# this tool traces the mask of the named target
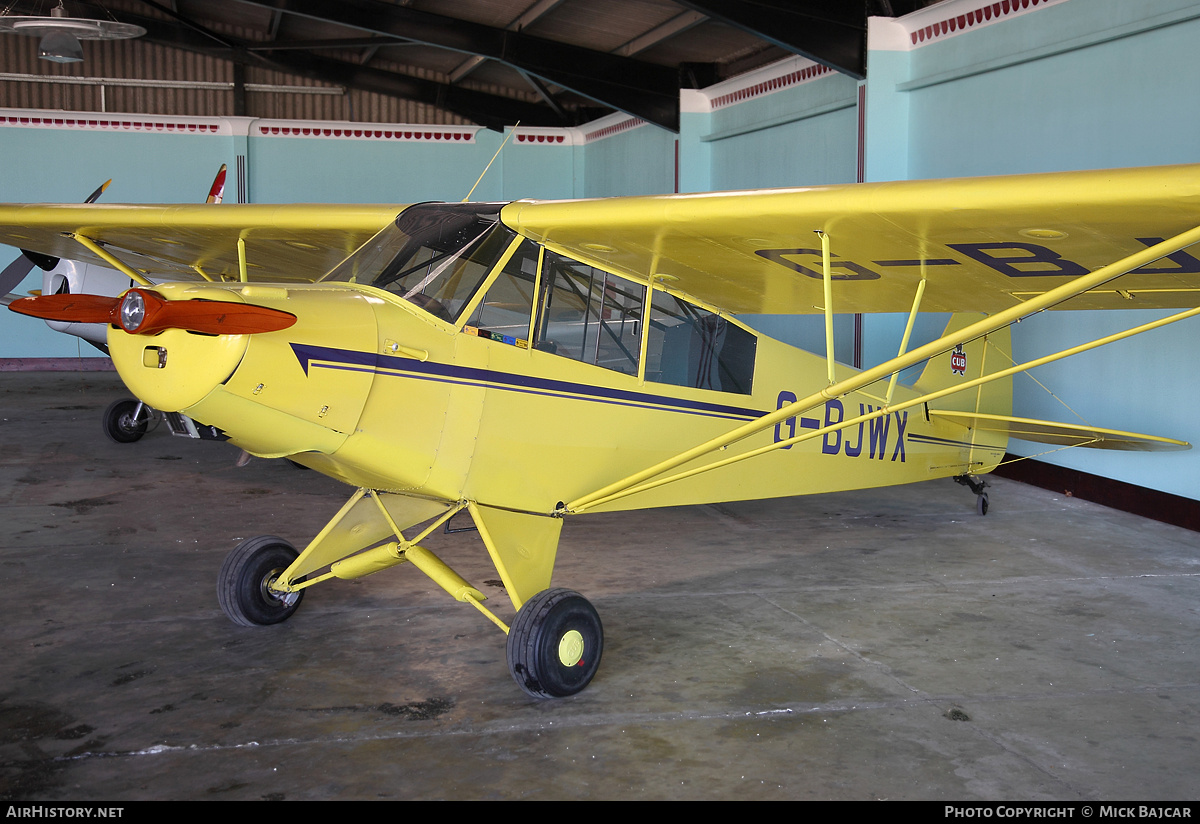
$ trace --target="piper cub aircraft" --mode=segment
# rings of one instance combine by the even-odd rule
[[[985,510],[982,476],[1001,461],[1009,435],[1059,444],[1138,450],[1189,448],[1184,441],[1011,416],[1011,376],[1028,368],[1199,313],[1200,261],[1184,249],[1200,240],[1200,166],[578,201],[350,206],[98,206],[11,205],[0,207],[0,241],[48,254],[101,261],[141,284],[119,298],[53,294],[12,303],[15,311],[66,322],[104,322],[112,360],[131,391],[159,409],[183,412],[254,455],[289,458],[353,486],[353,495],[303,550],[274,535],[248,539],[231,552],[219,573],[218,602],[237,625],[268,625],[291,618],[309,587],[337,578],[352,580],[408,561],[457,599],[478,608],[507,634],[508,668],[519,686],[533,697],[571,696],[589,684],[600,663],[604,631],[594,607],[578,593],[551,584],[563,519],[583,513],[796,495],[955,477],[971,484]],[[824,313],[830,343],[833,312],[909,312],[953,312],[941,338],[910,348],[906,331],[894,359],[863,371],[796,349],[756,333],[736,318],[741,313]],[[1012,362],[1008,326],[1045,309],[1187,308],[1187,310],[1032,362]],[[516,612],[510,627],[486,605],[481,592],[420,543],[464,508],[469,512]],[[897,384],[898,371],[926,362],[914,387]]]

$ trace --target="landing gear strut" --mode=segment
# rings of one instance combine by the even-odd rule
[[[587,687],[599,669],[603,646],[603,628],[596,610],[581,594],[564,588],[547,588],[562,520],[529,513],[516,513],[463,501],[441,501],[359,488],[301,553],[280,537],[262,536],[244,541],[229,554],[220,571],[217,590],[221,608],[233,622],[242,626],[268,625],[285,621],[295,612],[306,588],[330,579],[354,580],[401,564],[411,564],[459,602],[470,604],[507,634],[507,660],[510,673],[520,688],[537,699],[572,696]],[[483,604],[487,597],[420,542],[448,524],[452,516],[467,508],[514,605],[521,604],[510,627]],[[425,523],[418,535],[407,539],[401,531]]]
[[[988,496],[984,490],[988,485],[985,481],[968,474],[953,478],[958,483],[970,487],[971,491],[976,494],[977,500],[976,511],[981,516],[986,515],[989,507]]]

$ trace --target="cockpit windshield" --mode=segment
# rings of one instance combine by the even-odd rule
[[[514,234],[499,223],[500,204],[438,204],[412,205],[321,280],[363,283],[389,291],[444,320],[452,322],[478,289],[496,262],[512,242]]]

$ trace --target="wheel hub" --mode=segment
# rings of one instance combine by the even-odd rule
[[[277,602],[285,606],[290,606],[296,601],[299,596],[300,592],[284,592],[273,589],[273,586],[284,570],[283,568],[274,569],[265,576],[260,586],[260,590],[265,600]]]
[[[564,666],[571,667],[578,665],[583,656],[584,648],[584,642],[582,634],[578,631],[571,629],[561,637],[558,647],[558,655],[560,663]]]

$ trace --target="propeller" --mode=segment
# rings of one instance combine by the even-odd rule
[[[222,203],[227,171],[227,164],[222,164],[210,187],[210,191],[206,200],[207,204],[218,204]]]
[[[19,286],[35,265],[32,259],[23,253],[8,265],[0,274],[0,294],[7,295]]]
[[[199,299],[168,301],[152,291],[132,288],[121,298],[87,295],[62,294],[23,298],[13,301],[8,307],[18,313],[53,321],[85,323],[106,323],[118,325],[128,333],[150,335],[173,328],[206,334],[251,334],[285,329],[295,324],[296,316],[287,312],[257,305]]]
[[[32,270],[35,265],[44,271],[50,271],[57,266],[60,259],[31,251],[22,249],[22,254],[0,272],[0,295],[7,295],[16,289],[19,285]],[[94,203],[103,193],[112,181],[108,179],[85,199],[84,204]]]

